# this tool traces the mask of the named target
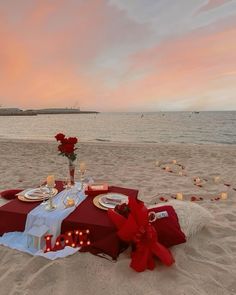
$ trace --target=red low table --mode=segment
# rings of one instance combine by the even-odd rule
[[[94,206],[93,199],[98,193],[92,192],[92,197],[90,194],[63,222],[61,228],[61,233],[71,230],[78,229],[90,229],[90,237],[91,245],[83,248],[83,251],[88,251],[94,254],[104,253],[110,256],[114,259],[116,259],[120,252],[124,249],[125,245],[119,240],[116,234],[116,228],[107,216],[107,212]],[[28,203],[17,200],[19,199],[15,199],[0,207],[0,236],[7,232],[20,231],[24,231],[27,214],[36,207],[40,203]],[[112,186],[109,185],[108,192],[122,193],[128,196],[137,198],[138,194],[138,190],[131,189]],[[60,192],[62,189],[62,183],[57,181],[57,187]]]

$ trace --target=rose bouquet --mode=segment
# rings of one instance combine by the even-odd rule
[[[77,154],[74,152],[78,149],[74,146],[77,144],[78,140],[76,137],[70,137],[66,138],[64,134],[60,133],[58,133],[55,137],[58,142],[60,142],[60,144],[58,146],[59,155],[66,156],[69,160],[74,161],[76,160]]]
[[[55,137],[58,142],[60,143],[58,146],[59,155],[61,155],[67,157],[69,160],[69,165],[70,181],[73,186],[74,184],[74,180],[75,166],[73,162],[75,161],[77,156],[76,151],[79,148],[75,147],[78,142],[78,138],[74,137],[69,137],[67,138],[64,134],[60,133],[58,133]]]

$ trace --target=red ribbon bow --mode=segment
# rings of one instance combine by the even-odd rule
[[[158,257],[165,265],[169,266],[174,263],[174,259],[171,253],[168,249],[158,242],[158,239],[156,231],[149,221],[148,214],[148,210],[145,206],[143,202],[138,200],[134,198],[129,198],[128,206],[130,210],[130,214],[127,218],[110,209],[108,211],[108,215],[117,228],[118,230],[117,234],[121,240],[135,244],[135,250],[131,254],[131,260],[130,267],[139,272],[143,271],[147,269],[153,270],[155,266],[154,256]]]

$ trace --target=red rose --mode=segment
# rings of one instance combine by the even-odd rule
[[[61,152],[63,152],[63,145],[62,144],[58,146],[58,150]]]
[[[192,196],[191,199],[192,202],[197,201],[197,198],[194,196]]]
[[[77,155],[76,156],[75,150],[78,148],[75,148],[75,145],[78,141],[79,140],[75,137],[68,137],[70,138],[65,137],[65,135],[61,133],[58,133],[55,137],[58,142],[59,140],[60,144],[58,146],[58,150],[62,156],[66,156],[69,159],[73,161],[75,160]]]
[[[58,133],[55,137],[57,141],[62,141],[65,137],[65,135],[61,133]]]
[[[75,137],[69,137],[68,139],[68,143],[71,144],[75,145],[78,141],[79,140]]]
[[[65,154],[69,154],[74,152],[74,145],[70,144],[65,144],[64,143],[63,148]]]
[[[121,203],[123,204],[117,205],[116,206],[114,209],[115,211],[126,218],[128,218],[130,211],[130,209],[126,203]]]
[[[62,139],[61,142],[63,144],[67,144],[68,143],[68,139],[66,137]]]

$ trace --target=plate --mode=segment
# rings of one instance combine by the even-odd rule
[[[99,198],[102,196],[100,195],[96,196],[93,200],[93,204],[100,209],[104,210],[108,210],[109,209],[103,206],[99,203]]]
[[[45,187],[46,188],[41,189],[37,188],[27,191],[24,195],[24,196],[26,199],[35,200],[40,200],[45,198],[48,197],[49,193],[49,189]],[[54,188],[52,190],[52,195],[55,196],[57,194],[58,190]],[[46,195],[43,195],[43,191],[44,193]]]
[[[26,197],[22,195],[18,195],[18,199],[21,201],[26,202],[39,202],[44,200],[44,198],[40,199],[30,199],[24,198]]]
[[[99,196],[95,197],[96,201],[96,204],[98,200],[98,204],[103,208],[109,209],[114,209],[116,205],[118,205],[128,201],[128,197],[125,195],[117,193],[106,193],[108,194],[97,195]]]
[[[46,197],[43,196],[39,198],[40,197],[36,198],[28,198],[27,199],[26,194],[25,192],[25,195],[18,195],[18,199],[21,201],[26,202],[39,202],[44,200],[45,199],[47,200],[48,199],[48,195],[46,195]],[[55,196],[58,192],[58,191],[55,187],[53,190],[53,196]],[[30,192],[28,191],[27,191],[28,194]]]

